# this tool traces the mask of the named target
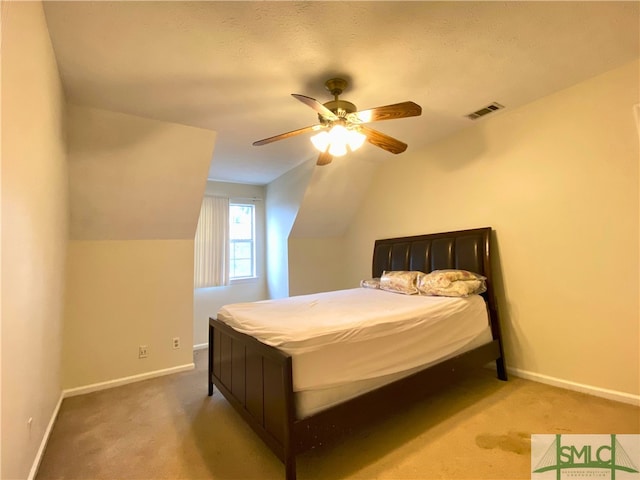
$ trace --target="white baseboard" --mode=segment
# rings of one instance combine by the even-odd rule
[[[62,402],[64,398],[64,392],[61,392],[59,399],[49,422],[45,431],[40,445],[28,476],[28,480],[33,480],[35,478],[43,456],[45,451],[46,446],[59,412]]]
[[[208,347],[208,343],[202,343],[204,344],[199,344],[193,345],[193,349],[194,351],[197,350],[207,349]]]
[[[518,377],[558,387],[608,399],[629,404],[636,406],[640,406],[640,395],[636,395],[624,392],[621,392],[578,383],[545,375],[540,374],[521,369],[508,367],[507,369],[508,373]]]
[[[187,371],[196,368],[194,363],[187,364],[178,366],[131,376],[112,380],[64,390],[63,392],[64,398],[80,395],[111,388],[166,375]]]

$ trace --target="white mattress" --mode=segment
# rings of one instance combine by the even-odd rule
[[[298,392],[339,387],[350,383],[386,377],[430,364],[461,350],[488,329],[488,316],[484,300],[476,295],[463,298],[436,297],[398,294],[375,289],[358,288],[258,302],[225,305],[218,313],[218,318],[236,330],[251,335],[264,343],[278,348],[292,355],[294,391]]]
[[[332,387],[302,391],[294,393],[296,412],[296,418],[301,419],[311,415],[387,384],[405,377],[437,363],[485,344],[492,341],[492,334],[491,329],[488,325],[482,332],[468,343],[459,349],[446,356],[420,366],[400,372],[384,376],[351,382]]]

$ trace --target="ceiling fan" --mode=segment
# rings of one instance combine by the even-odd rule
[[[407,144],[364,125],[371,122],[417,116],[421,115],[422,110],[420,106],[410,101],[359,111],[353,103],[338,98],[348,85],[347,81],[341,78],[333,78],[325,82],[326,89],[334,96],[334,100],[323,104],[312,98],[298,94],[291,94],[294,98],[307,105],[317,112],[320,123],[253,142],[253,146],[259,146],[308,132],[317,132],[310,140],[320,152],[316,165],[326,165],[330,163],[334,156],[342,156],[349,150],[354,151],[362,145],[365,140],[373,145],[395,154],[403,153],[407,149]]]

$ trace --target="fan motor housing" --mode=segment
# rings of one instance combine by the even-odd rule
[[[330,110],[339,117],[344,118],[347,114],[352,113],[357,111],[356,106],[352,103],[347,101],[341,100],[334,100],[323,104],[326,108]]]

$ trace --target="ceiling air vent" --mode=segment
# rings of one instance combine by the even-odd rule
[[[504,106],[496,102],[494,102],[489,105],[465,116],[470,119],[474,120],[493,112],[498,110],[504,108]]]

